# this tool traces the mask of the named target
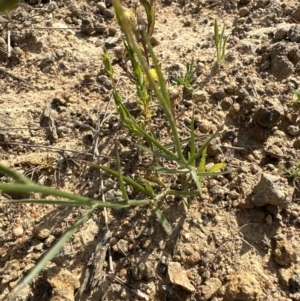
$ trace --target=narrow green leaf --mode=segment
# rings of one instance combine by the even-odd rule
[[[107,208],[124,208],[139,206],[151,205],[153,200],[149,199],[150,200],[129,200],[129,202],[128,203],[124,201],[111,201],[103,202],[95,200],[91,202],[91,206],[102,208],[106,207]],[[55,201],[51,202],[51,199],[48,203],[47,200],[42,200],[21,199],[19,200],[11,200],[6,202],[11,203],[28,203],[45,204],[56,205],[69,206],[69,204],[73,206],[78,206],[78,202],[63,202]],[[86,207],[89,205],[84,205],[80,204],[80,207]]]
[[[170,99],[169,98],[167,89],[162,73],[161,69],[152,47],[148,39],[144,33],[144,38],[147,43],[148,48],[157,74],[159,79],[159,89],[154,80],[150,77],[149,82],[151,87],[155,93],[164,112],[166,118],[169,122],[172,134],[175,144],[177,153],[179,158],[182,162],[186,162],[183,156],[181,148],[180,143],[179,135],[177,129],[175,119],[172,112]],[[144,71],[149,79],[150,74],[149,70],[145,64],[142,64],[143,59],[141,55],[139,58]]]
[[[161,153],[163,152],[154,151],[148,148],[143,145],[137,144],[137,147],[146,152],[152,155],[153,157],[158,158],[163,158],[169,160],[179,161],[178,157],[170,151],[169,154]],[[172,154],[170,157],[170,153]]]
[[[103,63],[105,67],[105,69],[110,78],[114,77],[113,76],[114,71],[113,70],[112,64],[111,64],[109,56],[107,52],[105,51],[102,56]]]
[[[49,195],[56,196],[61,198],[70,199],[74,201],[82,202],[84,204],[88,204],[91,200],[90,198],[84,197],[63,191],[57,190],[56,189],[36,184],[1,184],[0,182],[0,190],[4,191],[5,192],[34,192],[41,193],[45,195]]]
[[[164,188],[166,187],[164,183],[161,181],[159,177],[153,174],[145,174],[144,177],[146,180],[154,184],[159,185],[159,186]]]
[[[190,157],[187,163],[187,164],[191,164],[194,161],[198,159],[203,152],[204,150],[208,145],[218,134],[223,128],[223,124],[222,126],[218,128],[216,132],[210,136],[210,138],[206,140],[204,144],[203,144],[195,155]]]
[[[152,195],[150,195],[148,191],[141,185],[137,183],[128,177],[124,176],[123,177],[124,182],[133,187],[139,191],[146,194],[152,196],[150,197],[155,197]],[[83,161],[89,164],[91,166],[95,168],[100,169],[113,176],[116,178],[118,178],[118,172],[111,169],[105,166],[100,165],[89,162]]]
[[[148,181],[145,181],[144,184],[147,191],[149,191],[149,193],[154,194],[154,189],[153,191],[152,187]]]
[[[149,0],[149,2],[146,0],[140,0],[140,1],[144,7],[146,12],[147,18],[148,27],[147,34],[148,32],[148,37],[151,37],[153,33],[155,24],[155,11],[154,0]]]
[[[183,197],[182,201],[183,200],[184,209],[186,213],[187,213],[189,209],[189,205],[188,201],[186,197]]]
[[[206,156],[207,158],[206,149],[208,148],[204,148],[203,152],[202,152],[200,161],[198,169],[198,172],[203,173],[205,173],[206,169]]]
[[[126,203],[130,202],[129,201],[129,199],[124,183],[121,168],[121,164],[118,149],[118,144],[117,142],[115,146],[116,158],[116,163],[118,171],[117,171],[119,183],[122,194],[123,197]]]
[[[157,206],[158,205],[153,205],[153,209],[157,218],[161,224],[163,228],[168,235],[171,235],[172,233],[172,228],[168,221],[165,217],[161,211]]]
[[[174,154],[163,146],[160,142],[151,135],[150,135],[143,129],[139,126],[137,126],[137,128],[141,134],[142,134],[145,139],[154,145],[160,150],[166,154],[170,156],[174,156]]]
[[[227,164],[225,163],[217,163],[213,165],[208,171],[210,173],[214,173],[220,171],[222,169],[226,168]]]
[[[26,184],[31,184],[33,183],[30,179],[19,173],[7,167],[0,165],[0,173],[4,174],[9,177],[15,180],[16,182]]]
[[[168,190],[167,192],[166,190],[166,195],[172,195],[182,197],[192,197],[199,196],[199,192],[198,190],[194,191],[180,191],[172,190]]]
[[[195,184],[196,184],[196,186],[200,194],[202,193],[201,183],[200,182],[199,177],[196,170],[194,169],[191,170],[191,175]]]
[[[166,168],[159,166],[153,166],[154,170],[164,173],[169,174],[182,174],[187,173],[191,170],[189,169],[172,169]]]
[[[197,173],[199,177],[214,176],[222,175],[231,173],[231,170],[229,169],[227,170],[226,170],[222,172],[208,172],[208,171],[201,173],[199,172]]]
[[[201,135],[199,136],[195,136],[195,141],[197,141],[208,138],[212,135]],[[183,139],[180,140],[180,144],[182,148],[183,146],[183,145],[190,142],[190,137]],[[175,143],[173,142],[171,143],[165,144],[164,147],[168,149],[174,148],[175,147]]]
[[[218,23],[217,19],[215,19],[214,26],[214,39],[217,50],[218,48],[218,38],[219,36]]]
[[[16,287],[13,292],[13,296],[17,296],[23,288],[33,280],[33,278],[37,276],[40,271],[45,267],[48,262],[58,254],[60,250],[63,246],[77,230],[89,216],[93,211],[94,207],[90,209],[79,218],[74,225],[67,229],[67,230],[60,239],[56,242],[54,246],[49,249],[46,253],[37,263],[30,271],[21,281]]]
[[[195,155],[195,139],[194,122],[194,112],[193,110],[192,117],[191,126],[191,130],[190,145],[189,144],[190,148],[190,157]],[[190,163],[195,167],[195,161],[194,161]]]
[[[73,207],[90,207],[95,206],[101,208],[123,208],[131,206],[136,206],[137,204],[136,201],[128,201],[130,202],[122,201],[108,201],[104,202],[95,200],[92,200],[86,203],[75,201],[63,201],[59,200],[43,199],[20,199],[16,200],[10,200],[6,202],[9,203],[23,203],[42,204],[57,205]],[[146,205],[144,204],[146,203],[141,203],[137,205]]]

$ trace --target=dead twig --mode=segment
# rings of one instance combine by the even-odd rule
[[[67,149],[56,147],[47,146],[41,145],[36,145],[24,143],[21,143],[9,141],[2,142],[1,140],[0,145],[12,145],[23,146],[33,148],[41,148],[48,149],[59,152],[69,152],[82,155],[90,156],[94,156],[94,154],[88,152],[72,150],[73,149]],[[111,160],[111,157],[109,156],[102,155],[98,155],[98,157],[107,159]]]
[[[0,68],[0,73],[6,74],[7,75],[16,80],[19,80],[23,82],[26,82],[27,80],[18,76],[15,75],[9,72],[3,68]]]
[[[300,21],[299,21],[291,16],[291,18],[296,24],[300,24]]]
[[[122,285],[132,293],[136,295],[142,299],[147,301],[149,300],[149,296],[146,294],[142,292],[138,289],[136,289],[130,286],[121,279],[119,277],[115,276],[114,277],[114,278],[118,283]]]

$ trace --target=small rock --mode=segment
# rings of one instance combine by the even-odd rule
[[[184,24],[183,22],[184,26],[185,27],[190,27],[192,23],[191,20],[184,20]]]
[[[270,3],[270,0],[257,0],[259,1],[255,1],[254,6],[254,7],[258,9],[258,8],[262,8],[266,6]]]
[[[200,104],[206,102],[208,99],[208,94],[207,92],[202,90],[197,90],[199,91],[195,91],[192,96],[193,100],[195,104]]]
[[[264,127],[269,128],[273,127],[278,124],[281,118],[284,114],[284,111],[282,106],[279,100],[275,98],[271,99],[273,100],[266,100],[263,105],[256,112],[254,116],[254,121],[260,125]]]
[[[222,150],[220,145],[222,144],[219,137],[216,137],[218,138],[212,140],[208,146],[207,149],[207,154],[211,156],[216,156],[222,153]]]
[[[248,41],[242,40],[237,47],[237,51],[242,54],[244,55],[248,54],[249,55],[254,55],[256,51],[256,45]],[[241,79],[243,80],[243,76]],[[243,88],[242,88],[242,89],[246,90]],[[238,78],[237,79],[238,81]]]
[[[92,35],[95,31],[92,17],[88,16],[87,16],[82,19],[82,21],[81,32],[86,34],[88,35]]]
[[[116,58],[119,59],[123,59],[125,55],[124,48],[122,46],[118,46],[114,48],[114,53]]]
[[[232,118],[237,119],[239,117],[240,113],[241,110],[240,105],[239,103],[232,103],[234,104],[230,107],[229,112],[229,116],[230,114]]]
[[[127,240],[121,239],[120,239],[112,248],[114,252],[118,253],[120,255],[124,256],[128,253],[129,249],[128,250],[129,246],[129,242]]]
[[[249,15],[250,11],[248,7],[242,7],[239,11],[239,15],[240,17],[244,17],[248,15]]]
[[[182,269],[180,263],[178,262],[169,262],[168,265],[168,276],[171,283],[177,285],[181,286],[181,287],[190,292],[194,292],[195,291],[195,287],[191,284],[186,274],[185,270]]]
[[[153,268],[150,264],[150,263],[139,262],[135,264],[130,268],[131,275],[133,279],[138,281],[143,280],[148,280],[155,277],[155,272]]]
[[[266,139],[266,129],[263,127],[259,125],[255,125],[255,126],[250,128],[251,133],[254,139],[259,142],[264,142]]]
[[[2,278],[1,284],[3,285],[8,283],[18,278],[21,272],[20,269],[21,269],[20,264],[18,260],[10,260],[12,261],[7,261],[2,269],[0,269],[1,278]]]
[[[151,243],[151,239],[144,237],[141,241],[141,246],[143,249],[147,249],[150,245]]]
[[[287,78],[294,73],[294,65],[289,61],[287,57],[287,53],[286,49],[285,42],[279,42],[271,46],[270,50],[271,66],[271,72],[278,80],[282,80]]]
[[[221,103],[221,107],[224,111],[228,111],[232,105],[233,103],[233,101],[231,97],[224,97],[226,98],[222,99]]]
[[[192,253],[187,259],[187,260],[190,264],[195,265],[199,263],[201,259],[201,257],[198,251],[196,251]]]
[[[51,235],[49,235],[49,237],[45,240],[44,245],[45,243],[45,246],[49,248],[55,240],[55,236]]]
[[[24,231],[22,227],[20,226],[15,227],[12,231],[13,233],[13,234],[15,237],[19,237],[23,235]]]
[[[287,27],[283,27],[281,28],[280,28],[276,31],[274,35],[274,39],[277,41],[281,41],[287,38],[288,30],[288,28]]]
[[[259,283],[256,279],[255,276],[249,273],[239,273],[233,275],[228,286],[227,287],[226,292],[226,296],[228,301],[255,301],[260,299],[258,298],[263,295],[261,287]]]
[[[271,145],[267,148],[266,152],[268,155],[274,158],[279,159],[283,158],[284,155],[282,150],[279,146],[275,145]]]
[[[299,216],[299,212],[295,210],[292,210],[291,212],[291,216],[295,218],[298,218]]]
[[[103,13],[106,8],[107,8],[105,2],[98,2],[96,5],[100,12]]]
[[[114,18],[114,14],[113,10],[109,9],[104,9],[103,14],[104,17],[108,19],[110,19]]]
[[[244,99],[249,96],[249,95],[248,91],[244,88],[240,88],[236,90],[235,89],[235,93],[240,99]]]
[[[293,142],[293,147],[296,149],[300,149],[300,137],[296,137],[298,138]]]
[[[69,10],[74,17],[79,17],[81,13],[81,10],[78,5],[75,5],[72,1],[72,4],[68,6]]]
[[[120,37],[108,37],[105,41],[105,46],[108,47],[112,47],[116,46],[117,42],[118,44],[119,38]]]
[[[222,100],[225,96],[225,92],[224,89],[220,88],[221,89],[217,89],[214,93],[213,91],[212,96],[218,100]]]
[[[265,219],[265,220],[268,225],[272,225],[273,221],[272,216],[271,215],[267,215]]]
[[[49,229],[43,229],[35,228],[37,229],[33,229],[33,236],[37,238],[39,240],[43,240],[49,237],[50,233]]]
[[[151,36],[150,39],[150,44],[154,47],[160,44],[158,40],[155,36]]]
[[[288,301],[299,301],[300,299],[300,292],[297,292],[293,294],[291,292],[289,295],[290,298],[285,299]]]
[[[292,42],[294,42],[299,43],[300,41],[300,27],[297,25],[293,25],[289,30],[287,35],[288,35],[289,40]]]
[[[112,89],[112,84],[110,80],[107,76],[103,75],[101,75],[97,77],[97,81],[103,86],[107,89],[109,90]]]
[[[292,263],[293,255],[293,249],[288,240],[284,239],[282,240],[276,240],[276,246],[274,252],[274,258],[276,262],[280,265],[284,266],[288,266]]]
[[[207,120],[204,119],[199,121],[199,126],[198,124],[199,129],[203,134],[204,132],[204,134],[209,132],[211,128],[211,123]]]
[[[179,88],[177,88],[173,86],[170,86],[166,89],[168,89],[168,93],[170,100],[175,101],[178,99],[179,99],[180,93],[178,89]]]
[[[50,284],[52,288],[52,295],[56,297],[56,300],[72,301],[76,300],[74,298],[74,293],[76,289],[78,289],[80,284],[78,279],[76,275],[67,270],[68,269],[57,267],[59,266],[55,266],[48,269],[46,274],[47,280]]]
[[[299,274],[295,274],[290,278],[289,283],[294,289],[299,290],[300,288],[300,276]]]
[[[294,188],[289,186],[287,180],[279,176],[276,176],[265,173],[262,173],[259,181],[253,190],[253,194],[252,201],[255,205],[260,207],[265,205],[270,204],[283,208],[287,208],[291,204],[294,191]]]
[[[269,204],[267,204],[265,208],[267,211],[275,216],[276,215],[279,213],[279,208],[276,206]]]
[[[290,135],[295,136],[296,136],[300,133],[300,129],[299,126],[290,125],[289,127],[288,125],[287,131]]]
[[[60,134],[64,134],[68,133],[70,129],[69,128],[69,127],[64,126],[61,126],[57,127],[57,133]]]
[[[201,288],[202,293],[205,300],[210,300],[218,291],[222,286],[222,282],[217,278],[211,278],[205,281],[205,285]]]
[[[228,131],[224,131],[222,134],[222,138],[221,136],[222,141],[227,141],[232,142],[237,138],[237,134],[236,131],[232,130],[226,130]]]
[[[168,258],[169,260],[168,256],[164,255],[162,255],[160,259],[160,264],[164,265],[162,266],[167,266],[168,262]]]
[[[94,23],[95,32],[102,35],[106,35],[108,31],[107,27],[103,24],[97,21],[95,22]]]
[[[126,279],[125,278],[127,274],[127,269],[123,268],[124,269],[121,269],[118,276],[122,279]]]
[[[108,35],[113,37],[114,36],[116,35],[117,31],[118,30],[114,27],[109,27],[108,30]]]
[[[42,251],[43,249],[43,243],[41,242],[33,246],[33,249],[37,251]]]
[[[287,286],[289,286],[289,281],[293,274],[293,273],[292,269],[291,269],[282,268],[278,269],[278,277],[282,285]]]

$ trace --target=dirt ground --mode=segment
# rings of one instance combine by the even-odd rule
[[[209,162],[225,162],[232,170],[231,174],[204,179],[202,196],[191,200],[189,211],[185,213],[182,202],[175,198],[166,199],[159,205],[174,229],[171,237],[165,234],[149,207],[108,210],[108,232],[105,228],[103,211],[97,210],[31,284],[27,286],[17,300],[47,301],[120,300],[206,300],[249,301],[260,300],[277,301],[300,300],[300,203],[299,182],[283,170],[283,164],[290,171],[296,170],[300,155],[300,130],[299,105],[289,103],[293,98],[293,90],[299,89],[300,71],[300,6],[297,0],[212,0],[176,1],[156,1],[157,18],[152,42],[170,89],[178,95],[177,124],[182,138],[188,137],[193,109],[195,113],[197,135],[213,133],[220,124],[225,124],[224,129],[208,148]],[[112,86],[104,71],[101,57],[105,46],[113,60],[122,48],[121,34],[110,1],[67,0],[47,1],[27,0],[8,15],[0,15],[0,162],[32,178],[39,183],[97,199],[118,200],[121,196],[115,180],[100,173],[85,162],[97,162],[114,168],[114,140],[121,143],[121,159],[126,175],[131,176],[148,166],[147,158],[138,155],[132,138],[122,125],[112,101]],[[87,208],[65,208],[46,205],[10,205],[4,201],[29,196],[1,193],[0,199],[0,300],[6,300],[17,282],[34,266],[36,262],[84,212]],[[132,114],[139,114],[134,89],[120,66],[115,63],[119,90]],[[171,81],[185,73],[185,64],[195,59],[197,77],[194,84],[196,89],[192,95],[184,95]],[[224,66],[217,66],[213,34],[215,18],[228,36],[226,62]],[[170,143],[161,114],[157,105],[153,118],[166,141]],[[7,53],[8,29],[11,33],[12,56]],[[108,244],[111,248],[113,272],[109,272]],[[133,7],[134,2],[122,1],[127,8]],[[1,182],[9,180],[0,175]]]

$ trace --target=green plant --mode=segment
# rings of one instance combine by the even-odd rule
[[[300,179],[300,160],[296,161],[295,161],[293,166],[287,168],[286,166],[281,166],[281,169],[285,171],[285,173],[287,173],[292,180],[294,184]]]
[[[154,0],[140,0],[140,1],[144,8],[147,18],[147,25],[139,20],[144,20],[138,16],[136,11],[124,9],[122,15],[117,13],[116,16],[125,36],[123,42],[126,54],[126,59],[130,61],[131,65],[130,72],[127,67],[125,69],[131,80],[135,85],[138,98],[137,97],[137,102],[140,106],[142,110],[142,114],[140,120],[140,124],[146,126],[151,116],[152,112],[149,108],[152,101],[152,94],[149,88],[149,82],[147,77],[143,71],[134,49],[128,38],[128,32],[135,38],[139,45],[141,52],[146,60],[148,67],[150,66],[150,60],[148,51],[147,42],[152,35],[154,30],[155,20],[155,11]],[[111,79],[114,86],[115,86],[113,78],[113,69],[109,61],[107,53],[104,53],[103,58],[107,73]],[[158,79],[155,68],[149,69],[151,75],[154,80]],[[122,24],[126,24],[128,31],[125,31]],[[122,63],[124,67],[127,62],[126,60]]]
[[[67,206],[81,206],[89,208],[63,235],[46,253],[33,268],[17,286],[15,292],[19,292],[27,284],[41,271],[48,261],[54,257],[71,236],[84,222],[96,208],[120,208],[138,206],[150,206],[167,234],[172,232],[171,226],[159,208],[160,202],[170,196],[181,197],[186,208],[188,208],[189,198],[199,196],[201,192],[201,184],[204,177],[223,174],[229,171],[220,172],[227,166],[223,163],[218,163],[206,171],[206,150],[211,140],[215,138],[222,126],[213,134],[205,137],[196,137],[194,127],[194,116],[191,121],[190,136],[185,140],[180,137],[175,118],[172,112],[172,105],[169,99],[166,84],[164,80],[160,65],[149,42],[149,34],[153,31],[154,15],[153,1],[141,1],[148,12],[148,26],[141,31],[144,46],[142,51],[139,42],[141,38],[136,33],[132,22],[124,12],[119,0],[113,0],[116,15],[124,34],[124,44],[130,58],[132,74],[132,81],[136,89],[139,103],[146,108],[144,113],[148,110],[150,101],[156,101],[162,110],[168,125],[169,140],[173,143],[166,144],[159,140],[159,136],[151,128],[151,116],[144,115],[148,123],[131,115],[123,102],[114,79],[114,68],[107,53],[103,53],[103,63],[113,86],[112,92],[117,111],[124,126],[131,134],[141,152],[153,156],[153,165],[148,173],[141,176],[142,172],[134,179],[123,174],[117,142],[115,147],[116,161],[116,171],[103,165],[86,162],[91,166],[101,170],[115,178],[122,193],[122,201],[109,200],[105,201],[99,201],[36,184],[25,176],[21,175],[10,169],[0,166],[0,172],[16,181],[12,183],[0,183],[0,190],[4,192],[33,192],[56,198],[27,199],[8,201],[12,203],[26,203],[47,204]],[[181,178],[181,187],[172,188],[164,183],[171,174]],[[183,153],[183,149],[187,143],[190,148],[186,157]],[[128,186],[133,187],[135,198],[128,194]],[[197,143],[199,139],[204,140],[199,148]],[[154,67],[149,69],[150,59]]]
[[[195,77],[196,69],[194,65],[194,58],[192,58],[190,63],[188,62],[186,66],[186,71],[184,75],[185,76],[179,77],[176,81],[177,85],[182,85],[186,90],[190,92],[194,91],[194,87],[192,85],[195,80]]]
[[[216,49],[217,63],[220,65],[224,65],[225,63],[225,59],[226,55],[225,53],[226,49],[226,45],[228,37],[224,35],[225,33],[225,25],[223,25],[223,28],[221,33],[219,32],[219,28],[218,21],[219,20],[215,19],[214,28],[214,41]]]
[[[295,105],[299,105],[300,103],[300,92],[296,90],[294,90],[293,93],[294,93],[293,98],[290,102],[290,104]]]

